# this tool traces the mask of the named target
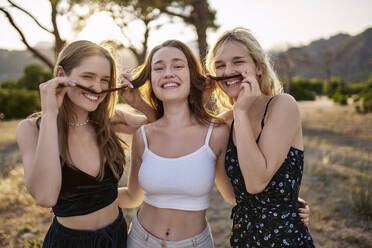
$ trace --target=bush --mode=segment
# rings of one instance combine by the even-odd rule
[[[19,88],[19,86],[16,80],[7,80],[0,82],[0,88],[7,89],[14,89]]]
[[[371,80],[363,90],[362,90],[354,101],[360,103],[356,106],[356,110],[361,113],[363,113],[372,112],[372,82]]]
[[[290,92],[287,92],[291,95],[297,100],[314,100],[315,98],[315,92],[312,88],[313,86],[310,82],[310,81],[302,77],[294,77],[291,82]]]
[[[23,89],[0,89],[0,113],[3,113],[5,115],[5,119],[20,118],[24,118],[33,113],[40,110],[41,106],[40,105],[40,99],[39,95],[37,91],[31,91]]]

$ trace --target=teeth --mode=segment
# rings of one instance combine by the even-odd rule
[[[84,93],[83,95],[90,100],[96,101],[97,99],[98,101],[98,96],[91,95]]]
[[[227,86],[229,86],[233,85],[240,82],[238,81],[240,80],[234,80],[236,81],[226,82]]]
[[[177,87],[178,87],[178,84],[176,83],[167,83],[163,85],[162,84],[162,88]]]

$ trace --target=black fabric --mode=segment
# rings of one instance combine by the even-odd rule
[[[251,194],[247,192],[244,179],[241,171],[238,159],[237,149],[233,142],[233,123],[232,123],[228,145],[225,160],[225,170],[233,186],[237,204],[232,211],[233,226],[232,235],[230,239],[231,248],[250,247],[273,247],[310,248],[314,247],[313,241],[307,228],[302,222],[298,214],[298,198],[302,177],[304,161],[304,152],[291,146],[284,161],[269,183],[263,191],[257,194]],[[262,129],[264,124],[262,120]]]
[[[52,208],[55,215],[61,217],[76,216],[91,213],[111,204],[117,197],[118,193],[118,181],[113,174],[107,162],[105,168],[104,177],[102,181],[78,169],[72,168],[66,165],[62,167],[62,181],[60,193],[56,205]]]
[[[76,230],[68,228],[60,224],[55,217],[52,224],[49,229],[44,240],[42,248],[126,248],[127,232],[127,226],[121,210],[119,208],[119,214],[115,221],[106,227],[95,230]]]
[[[267,103],[265,109],[265,111],[263,117],[261,121],[261,129],[257,139],[256,138],[256,143],[258,143],[262,133],[262,131],[264,127],[264,120],[266,116],[267,112],[267,111],[269,104],[274,97],[271,97]]]

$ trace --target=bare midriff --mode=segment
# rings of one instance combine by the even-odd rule
[[[107,206],[94,212],[85,215],[66,217],[57,217],[58,222],[64,226],[68,228],[79,230],[96,230],[104,227],[109,225],[109,224],[113,223],[118,216],[118,206],[116,200],[114,202]]]
[[[144,203],[138,213],[138,219],[143,228],[145,229],[154,236],[164,240],[176,241],[186,239],[192,237],[201,233],[205,229],[207,224],[205,215],[207,210],[193,211],[177,210],[175,209],[159,208],[153,206],[146,203]]]

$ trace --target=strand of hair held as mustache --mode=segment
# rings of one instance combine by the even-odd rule
[[[115,91],[124,89],[128,87],[127,85],[120,87],[115,88],[111,88],[101,91],[102,92],[97,92],[87,87],[80,85],[81,84],[76,84],[76,88],[77,87],[91,93],[96,94],[102,94]],[[220,77],[216,77],[210,75],[206,76],[213,80],[218,81],[222,81],[233,78],[237,78],[240,80],[244,79],[243,78],[241,74],[236,74],[232,75]],[[130,81],[132,85],[136,88],[137,88],[143,85],[146,81],[147,80],[139,80],[138,78],[131,81]]]

